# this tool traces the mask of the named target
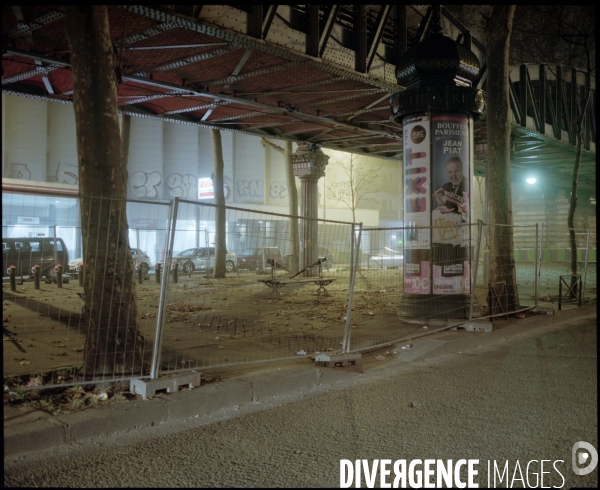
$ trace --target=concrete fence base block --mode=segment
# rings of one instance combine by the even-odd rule
[[[340,354],[336,355],[322,354],[317,354],[315,357],[315,361],[317,366],[328,367],[341,367],[361,365],[362,354],[358,353],[350,353],[348,354]]]
[[[145,398],[155,396],[156,392],[164,390],[168,393],[177,392],[180,386],[191,387],[189,388],[200,386],[201,382],[201,373],[194,371],[188,373],[183,373],[165,376],[157,379],[148,380],[144,379],[132,379],[130,383],[130,392],[141,395]]]
[[[553,315],[554,313],[554,309],[549,307],[541,307],[539,306],[530,311],[534,312],[532,313],[544,314],[549,315]]]

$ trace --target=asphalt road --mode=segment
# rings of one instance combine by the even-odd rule
[[[572,446],[582,440],[598,448],[597,399],[597,325],[588,321],[535,337],[513,339],[491,346],[411,365],[398,365],[371,372],[341,386],[288,397],[275,397],[271,403],[260,403],[224,410],[219,414],[180,421],[5,462],[4,486],[119,487],[214,487],[235,486],[334,487],[340,485],[340,460],[391,459],[389,483],[394,483],[393,462],[431,459],[452,460],[480,460],[472,467],[479,472],[472,479],[481,486],[494,486],[493,478],[488,482],[488,461],[507,473],[497,486],[598,487],[598,468],[584,476],[577,476],[572,469]],[[467,481],[466,464],[460,470],[459,483]]]

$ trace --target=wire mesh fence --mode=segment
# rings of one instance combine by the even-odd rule
[[[417,336],[440,325],[493,316],[515,309],[556,302],[560,275],[570,274],[569,230],[529,226],[502,227],[480,223],[428,228],[394,227],[365,229],[358,224],[300,218],[239,208],[225,207],[225,268],[221,277],[215,277],[217,248],[216,206],[178,200],[168,203],[95,199],[57,203],[58,212],[38,222],[19,218],[33,215],[37,197],[26,200],[15,194],[13,206],[3,208],[4,378],[11,386],[25,389],[82,383],[108,378],[155,377],[163,373],[313,355],[320,352],[358,351]],[[596,234],[576,229],[579,270],[586,299],[595,302],[596,280]],[[495,285],[491,276],[492,262],[501,258],[511,265],[518,288],[518,303],[511,305],[502,299],[507,291]],[[499,232],[507,232],[513,237],[512,257],[499,255],[490,245]],[[90,213],[90,222],[108,222],[115,226],[81,229],[80,206]],[[117,253],[113,243],[125,244],[126,255],[113,259],[111,267],[95,262],[96,275],[86,261],[104,261]],[[32,269],[37,262],[45,272],[38,285]],[[6,270],[15,265],[14,290]],[[126,206],[128,227],[122,227],[122,206]]]
[[[573,230],[577,251],[577,260],[573,264],[571,260],[572,254],[570,241],[571,235],[570,230],[565,227],[555,227],[541,226],[540,230],[541,270],[539,296],[539,300],[557,304],[559,297],[560,276],[569,276],[574,273],[581,275],[582,291],[582,298],[585,302],[586,297],[591,301],[596,299],[597,285],[597,234],[591,230],[577,229]]]
[[[142,258],[150,265],[151,258],[140,248],[153,248],[150,236],[166,235],[160,224],[167,214],[168,204],[130,202],[90,197],[85,202],[90,224],[104,222],[105,226],[81,228],[79,201],[72,199],[57,199],[57,206],[64,205],[56,217],[38,219],[41,224],[23,226],[15,216],[30,216],[38,197],[16,195],[9,214],[3,210],[3,222],[17,221],[17,224],[3,226],[3,295],[5,313],[3,317],[3,372],[6,383],[34,389],[40,386],[68,385],[149,376],[147,365],[151,359],[157,320],[137,315],[138,298],[147,294],[145,287],[137,285],[134,265]],[[150,215],[155,230],[128,230],[127,223],[122,223],[125,209],[130,222],[150,224]],[[95,274],[84,272],[92,269],[89,262],[84,262],[84,249],[89,249],[88,260],[94,263]],[[114,243],[125,244],[120,257]],[[15,265],[14,279],[10,277],[10,265]],[[38,278],[35,265],[40,265]]]
[[[307,219],[298,218],[298,240],[294,245],[291,230],[293,225],[291,216],[233,208],[226,208],[226,265],[224,278],[215,278],[216,250],[215,206],[182,201],[178,209],[173,245],[172,263],[162,269],[170,271],[160,371],[171,372],[185,369],[287,358],[322,351],[331,351],[340,349],[350,276],[350,243],[353,226],[348,223],[317,221],[318,235],[311,240],[303,235]],[[312,255],[306,250],[312,245],[315,249]]]

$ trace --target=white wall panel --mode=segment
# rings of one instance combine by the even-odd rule
[[[138,199],[163,199],[164,176],[163,171],[163,122],[142,118],[131,117],[131,126],[128,170],[129,174],[128,185],[128,197]]]
[[[55,182],[63,184],[79,185],[78,166],[78,161],[76,133],[74,109],[72,105],[60,104],[47,104],[48,135],[47,140],[48,151],[47,172],[47,182]]]
[[[8,177],[19,179],[43,182],[46,181],[47,137],[47,124],[48,104],[23,97],[7,97],[6,101],[8,113],[6,119],[6,131],[3,143],[5,149],[8,168]]]

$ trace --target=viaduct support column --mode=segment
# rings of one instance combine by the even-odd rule
[[[318,187],[318,180],[325,175],[325,168],[329,158],[318,146],[311,143],[299,143],[296,151],[291,156],[294,175],[300,178],[301,184],[301,210],[300,217],[309,219],[302,219],[299,227],[300,233],[300,255],[299,266],[301,270],[316,262],[318,255],[318,206],[319,202]],[[308,277],[317,275],[317,267],[304,272],[304,276]]]

